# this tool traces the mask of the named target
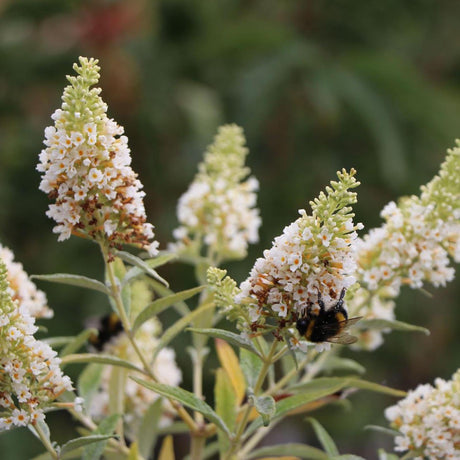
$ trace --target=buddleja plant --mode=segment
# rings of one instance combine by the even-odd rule
[[[179,225],[167,250],[160,250],[144,211],[142,186],[131,166],[130,149],[122,127],[107,117],[107,107],[100,97],[98,60],[80,58],[63,96],[63,106],[53,114],[54,125],[45,129],[45,144],[37,169],[42,175],[40,187],[52,200],[47,215],[54,220],[59,242],[76,235],[98,244],[106,270],[99,281],[77,274],[35,275],[35,279],[64,283],[97,291],[107,295],[112,310],[97,328],[86,329],[77,336],[36,340],[35,320],[53,315],[43,292],[38,290],[8,248],[0,248],[0,343],[2,348],[0,383],[0,430],[27,425],[47,450],[40,458],[129,459],[152,459],[155,447],[160,459],[174,459],[173,433],[189,432],[191,460],[205,459],[217,454],[223,460],[262,458],[359,459],[354,455],[341,455],[328,432],[314,418],[308,417],[323,449],[302,443],[259,446],[271,430],[292,414],[306,414],[345,397],[353,390],[369,390],[406,398],[385,411],[392,428],[379,428],[395,435],[396,450],[405,458],[460,459],[460,408],[458,371],[450,382],[440,380],[407,393],[361,379],[364,369],[357,361],[339,357],[343,347],[372,350],[383,344],[384,333],[394,330],[427,332],[425,328],[404,323],[395,319],[395,300],[404,285],[421,290],[426,284],[444,285],[455,277],[449,260],[460,261],[460,146],[450,150],[438,175],[416,195],[387,205],[382,212],[384,225],[359,238],[363,225],[355,222],[352,207],[357,201],[355,170],[337,172],[337,178],[309,204],[312,211],[300,210],[298,219],[288,225],[256,261],[248,277],[240,286],[219,266],[225,261],[246,258],[249,244],[257,242],[261,221],[256,204],[258,183],[244,163],[248,153],[242,129],[234,125],[221,126],[190,187],[178,201]],[[173,260],[194,265],[198,287],[175,293],[156,270]],[[48,410],[68,410],[75,419],[81,436],[60,446],[53,441],[45,419]],[[188,350],[193,376],[192,388],[180,388],[182,376],[170,344],[180,333],[192,336]],[[213,346],[220,362],[214,378],[214,408],[204,400],[203,377],[206,359]],[[177,311],[178,319],[164,330],[157,316],[170,307]],[[76,363],[87,363],[75,384],[63,372],[64,367]],[[378,458],[392,460],[400,457],[380,451]],[[227,330],[218,327],[223,317],[232,325]],[[187,301],[198,295],[193,309]],[[156,448],[159,435],[166,435]]]

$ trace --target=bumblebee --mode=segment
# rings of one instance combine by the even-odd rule
[[[97,351],[101,351],[106,343],[123,331],[123,327],[120,318],[113,312],[101,317],[91,318],[85,326],[97,329],[98,333],[96,334],[91,334],[88,340],[91,347]]]
[[[304,337],[311,342],[328,342],[348,345],[356,342],[357,338],[347,333],[346,330],[352,325],[359,321],[363,317],[356,317],[348,319],[348,315],[344,305],[344,298],[346,290],[342,289],[339,299],[336,304],[326,310],[323,300],[318,290],[318,300],[319,312],[315,314],[311,312],[311,308],[308,309],[305,315],[297,320],[296,327],[300,335]]]

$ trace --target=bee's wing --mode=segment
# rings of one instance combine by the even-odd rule
[[[358,340],[357,337],[351,335],[347,333],[342,334],[329,338],[325,341],[332,343],[336,343],[344,345],[349,345],[354,343]]]
[[[339,323],[342,325],[342,330],[346,330],[347,329],[355,324],[363,318],[362,316],[358,316],[360,317],[355,317],[345,320]]]

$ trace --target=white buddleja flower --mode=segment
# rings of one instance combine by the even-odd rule
[[[8,274],[8,280],[10,288],[10,294],[13,300],[18,302],[19,306],[28,311],[30,315],[37,319],[42,318],[51,318],[54,312],[48,307],[46,295],[43,291],[39,290],[34,283],[30,280],[28,275],[24,270],[22,264],[14,260],[14,254],[9,248],[5,247],[0,244],[0,259],[2,259],[6,266]]]
[[[358,268],[357,277],[361,287],[348,304],[350,311],[367,319],[394,319],[394,302],[390,300],[398,296],[401,286],[407,285],[413,288],[422,288],[427,282],[435,287],[444,286],[454,278],[455,270],[450,265],[449,255],[455,262],[460,262],[460,147],[448,151],[448,155],[439,172],[428,185],[422,187],[422,195],[402,198],[398,204],[391,202],[385,206],[380,215],[386,220],[380,228],[372,229],[364,238],[357,241],[357,256]],[[374,349],[383,342],[381,332],[374,330],[364,332],[358,344],[361,348]]]
[[[27,307],[12,299],[6,266],[0,259],[0,431],[5,430],[18,426],[26,426],[44,418],[44,413],[63,392],[72,390],[72,384],[70,378],[62,373],[59,359],[56,352],[48,345],[36,339],[33,334],[37,331],[35,319],[30,313]]]
[[[283,234],[274,239],[272,249],[265,250],[262,258],[257,259],[248,279],[241,284],[240,291],[235,298],[240,311],[245,307],[249,318],[247,327],[256,330],[264,326],[270,318],[276,322],[277,336],[288,334],[292,345],[304,349],[305,341],[300,341],[295,329],[296,321],[308,309],[318,307],[318,299],[321,295],[326,309],[338,301],[342,292],[355,283],[354,273],[356,269],[355,252],[356,230],[362,228],[362,224],[354,224],[350,205],[356,202],[356,193],[349,190],[359,185],[354,176],[355,172],[353,168],[349,173],[344,170],[338,173],[339,182],[331,182],[331,187],[326,187],[326,194],[322,192],[318,198],[311,202],[312,214],[308,215],[304,209],[299,211],[301,217],[284,229]]]
[[[106,115],[107,106],[100,97],[101,88],[90,88],[99,81],[99,68],[97,60],[79,57],[80,66],[74,64],[74,69],[79,76],[67,76],[70,83],[64,90],[62,107],[53,114],[54,125],[45,129],[45,148],[40,154],[37,170],[43,173],[40,189],[56,202],[50,205],[46,215],[58,222],[53,231],[59,234],[58,241],[68,239],[71,234],[94,239],[100,243],[112,247],[118,247],[124,244],[130,244],[147,249],[151,255],[156,255],[158,243],[154,239],[153,226],[147,222],[143,201],[145,193],[141,190],[143,186],[130,166],[131,160],[128,138],[122,134],[124,129]]]
[[[248,244],[258,242],[258,231],[261,221],[256,205],[258,182],[253,176],[247,178],[250,169],[244,165],[248,150],[245,146],[245,140],[242,128],[235,125],[221,126],[213,142],[204,155],[204,160],[199,166],[197,175],[187,191],[179,199],[177,213],[180,226],[174,230],[173,234],[177,241],[172,247],[176,251],[198,255],[204,245],[207,249],[207,256],[211,256],[216,263],[223,260],[243,258],[247,253]]]
[[[414,390],[409,391],[406,397],[393,406],[389,407],[385,410],[385,416],[391,422],[391,426],[401,434],[395,438],[395,451],[410,451],[417,458],[425,458],[432,460],[460,459],[460,370],[458,370],[449,382],[437,377],[434,386],[428,384],[420,385]]]
[[[130,379],[130,375],[146,379],[145,375],[129,371],[124,390],[124,410],[123,414],[126,434],[130,439],[135,439],[138,430],[143,416],[152,403],[159,397],[156,393]],[[175,361],[175,351],[169,348],[163,348],[158,354],[152,366],[153,372],[158,382],[172,386],[178,386],[182,379],[182,374]],[[144,323],[136,332],[135,339],[145,358],[150,360],[158,344],[161,333],[161,325],[155,318]],[[109,388],[112,368],[108,365],[104,370],[98,391],[92,399],[89,412],[95,419],[100,420],[109,414]],[[142,368],[143,366],[139,358],[135,352],[125,332],[120,332],[105,345],[101,352],[125,359]],[[174,410],[167,400],[163,401],[163,411],[160,421],[160,426],[167,426],[172,422],[175,414]]]

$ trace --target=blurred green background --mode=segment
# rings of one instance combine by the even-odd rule
[[[148,1],[2,0],[0,8],[0,242],[12,249],[29,273],[71,272],[101,278],[101,266],[96,246],[74,239],[59,244],[51,231],[53,223],[45,216],[49,199],[38,190],[39,176],[35,169],[45,127],[51,124],[50,114],[60,105],[60,98],[73,62],[81,55],[100,58],[102,96],[109,106],[109,115],[125,127],[132,151],[133,165],[145,187],[147,214],[164,249],[176,224],[175,204],[194,176],[197,164],[220,124],[234,121],[244,127],[250,150],[248,162],[261,185],[259,204],[263,220],[260,243],[251,249],[249,259],[228,265],[233,277],[242,282],[256,257],[333,177],[338,169],[356,167],[361,184],[356,218],[368,228],[380,225],[379,211],[389,200],[415,192],[436,173],[445,153],[460,134],[460,2],[453,0],[316,0],[312,1],[236,0],[206,1],[190,0]],[[432,336],[392,333],[381,348],[372,353],[346,351],[369,369],[366,378],[405,390],[438,377],[449,378],[459,365],[460,282],[443,289],[431,289],[433,299],[411,290],[404,290],[397,307],[397,318],[430,327]],[[368,424],[384,424],[382,410],[395,399],[361,392],[351,396],[352,408],[330,407],[315,414],[337,441],[341,451],[373,459],[379,446],[390,448],[391,440],[362,428]],[[109,307],[98,294],[41,283],[40,288],[46,290],[56,317],[46,323],[52,335],[75,334],[81,329],[85,318],[107,312]],[[0,435],[1,458],[29,459],[43,450],[26,429]],[[296,440],[318,445],[310,427],[300,417],[275,428],[270,441]],[[194,285],[191,268],[172,265],[161,272],[177,290]],[[62,442],[72,435],[70,419],[59,413],[49,415],[54,440]],[[190,388],[190,364],[185,349],[189,338],[174,342],[184,374],[184,387]],[[208,395],[212,399],[213,368],[218,364],[211,356],[206,374]],[[175,318],[166,316],[165,323]]]

